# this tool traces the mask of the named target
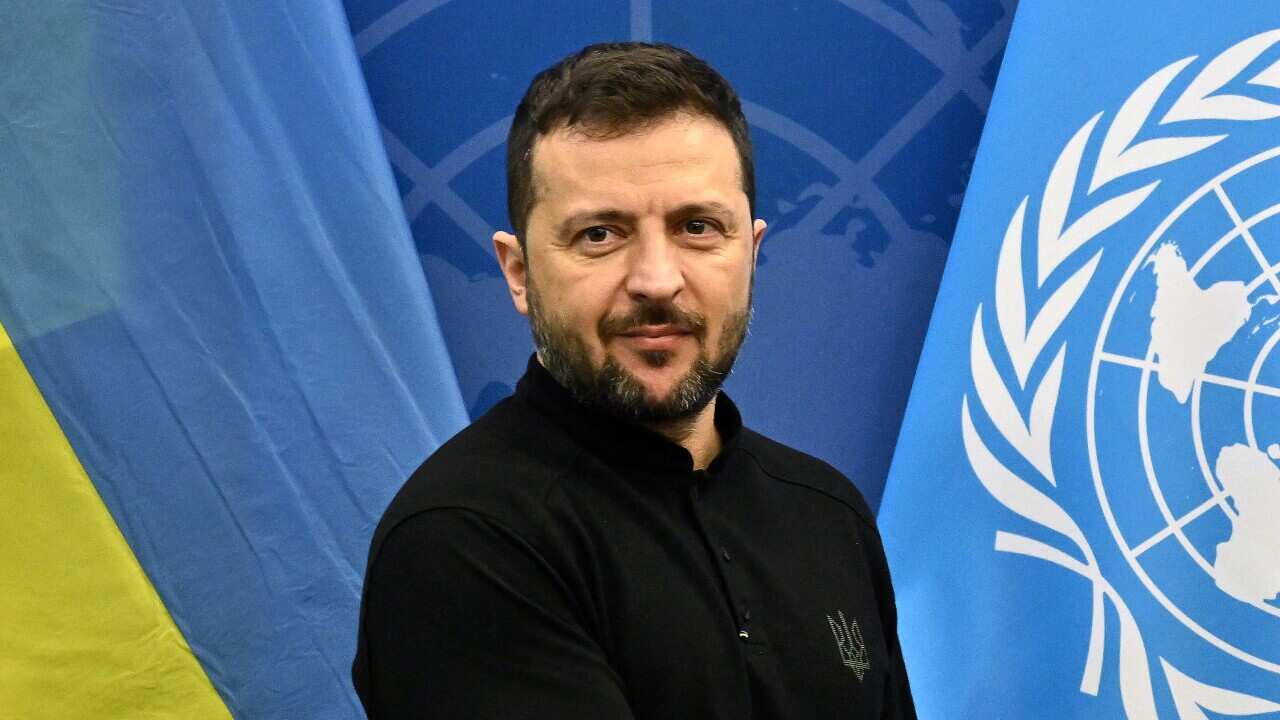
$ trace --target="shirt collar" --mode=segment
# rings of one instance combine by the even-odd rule
[[[623,471],[632,468],[654,471],[686,484],[693,478],[693,461],[689,451],[665,437],[636,423],[616,418],[598,409],[580,402],[541,365],[535,354],[531,356],[525,374],[516,385],[515,398],[528,403],[568,430],[572,436],[606,463]],[[736,406],[723,391],[717,396],[714,423],[721,439],[721,452],[707,469],[713,475],[718,472],[736,445],[742,430],[741,416]]]

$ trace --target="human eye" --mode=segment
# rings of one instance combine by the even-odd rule
[[[708,218],[690,218],[682,222],[682,230],[684,234],[700,241],[711,241],[723,235],[723,230],[720,224],[713,220]]]
[[[618,246],[623,236],[616,228],[608,226],[592,226],[579,231],[574,235],[572,244],[581,253],[592,256],[599,256],[610,252]]]
[[[600,226],[594,226],[586,229],[580,233],[580,237],[589,244],[598,245],[607,242],[613,234],[608,227]]]
[[[685,231],[692,235],[702,235],[707,233],[712,229],[710,224],[707,220],[695,218],[685,222]]]

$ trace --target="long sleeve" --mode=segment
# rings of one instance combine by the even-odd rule
[[[878,595],[884,627],[883,632],[888,646],[889,668],[884,695],[884,703],[881,715],[883,720],[917,720],[916,712],[898,634],[898,620],[896,602],[886,556],[877,530],[871,537],[870,546],[873,552],[871,563],[878,577]]]
[[[371,720],[406,718],[486,718],[630,720],[632,715],[619,680],[599,646],[576,618],[570,595],[552,568],[527,541],[492,519],[472,511],[452,508],[422,512],[402,522],[387,536],[372,559],[366,579],[360,653],[355,672],[357,689]]]

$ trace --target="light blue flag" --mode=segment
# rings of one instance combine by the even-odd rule
[[[897,586],[903,645],[922,718],[1169,718],[1280,717],[1280,245],[1280,9],[1272,2],[1199,3],[1025,3],[1018,11],[894,458],[881,518]]]

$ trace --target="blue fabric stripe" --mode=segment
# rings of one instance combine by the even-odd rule
[[[204,3],[152,0],[124,5],[24,10],[5,39],[25,73],[0,82],[0,166],[19,169],[0,182],[0,316],[81,460],[169,609],[235,716],[248,718],[341,718],[362,716],[348,680],[368,535],[386,503],[415,465],[466,422],[466,413],[372,115],[344,16],[337,3]],[[93,69],[84,82],[59,82],[88,67]]]

